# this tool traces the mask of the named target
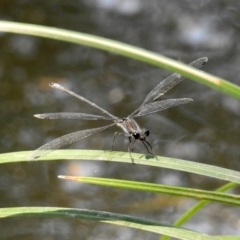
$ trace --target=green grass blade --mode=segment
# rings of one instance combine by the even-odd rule
[[[167,168],[182,171],[198,174],[219,179],[225,180],[231,182],[240,183],[240,172],[239,172],[205,164],[193,162],[171,158],[158,156],[158,161],[151,156],[137,153],[132,153],[132,157],[133,157],[136,164]],[[37,160],[37,161],[64,160],[83,160],[106,161],[111,161],[125,163],[132,163],[128,152],[103,151],[93,150],[57,150],[52,152]],[[8,163],[28,161],[27,158],[31,151],[24,152],[17,152],[0,154],[0,163]],[[31,162],[35,162],[32,159]]]
[[[181,226],[185,223],[194,215],[205,206],[212,202],[205,200],[201,200],[203,201],[200,201],[192,207],[187,211],[174,223],[174,226]],[[238,184],[234,183],[227,183],[216,190],[215,192],[217,192],[221,193],[234,188],[238,187]],[[238,197],[240,197],[239,194]]]
[[[211,202],[206,200],[202,200],[197,203],[182,215],[174,224],[174,226],[178,226],[179,227],[181,226],[189,220],[195,215],[204,207]],[[236,183],[227,183],[216,190],[216,192],[224,192],[228,190],[233,189],[238,186]],[[168,236],[164,236],[160,239],[163,240],[168,240],[169,238]]]
[[[127,44],[104,38],[92,35],[50,27],[40,26],[31,24],[19,23],[4,21],[0,21],[0,31],[4,32],[8,32],[28,35],[47,38],[78,44],[103,50],[124,56],[130,58],[144,62],[155,66],[167,69],[173,72],[177,72],[189,78],[236,98],[240,99],[240,87],[225,80],[190,67],[177,61],[171,59],[155,53],[136,47]]]
[[[240,240],[240,237],[238,236],[216,236],[217,240]]]
[[[231,205],[240,206],[240,195],[221,193],[222,192],[209,191],[194,189],[182,187],[178,187],[165,185],[149,183],[132,181],[120,180],[104,178],[85,177],[67,176],[59,176],[59,178],[67,179],[69,180],[76,181],[104,186],[127,189],[132,190],[138,191],[142,191],[154,193],[158,193],[167,194],[185,197],[198,199],[203,200],[207,200]]]
[[[202,240],[212,240],[216,239],[216,238],[203,234],[188,230],[170,226],[164,225],[157,222],[150,221],[138,218],[120,214],[90,210],[77,209],[69,208],[45,207],[17,207],[15,208],[4,208],[0,209],[0,218],[13,217],[35,216],[56,217],[63,217],[78,218],[88,220],[93,220],[116,225],[134,228],[147,231],[154,233],[163,234],[180,239],[191,240],[201,239]]]

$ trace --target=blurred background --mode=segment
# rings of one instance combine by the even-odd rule
[[[96,110],[72,97],[50,88],[49,83],[53,81],[59,83],[98,104],[113,114],[124,118],[138,107],[152,88],[171,73],[143,63],[116,55],[82,46],[46,39],[0,32],[0,125],[0,153],[33,150],[53,139],[78,130],[102,126],[107,122],[95,122],[67,120],[43,120],[34,118],[33,114],[49,112],[83,112],[99,114]],[[210,60],[203,70],[240,86],[240,5],[237,1],[221,0],[217,1],[211,0],[194,1],[186,0],[152,0],[146,1],[128,0],[50,0],[46,1],[32,0],[22,0],[16,1],[0,0],[0,19],[4,20],[42,25],[77,31],[116,40],[146,49],[186,63],[206,55]],[[75,175],[116,178],[212,190],[226,183],[210,178],[176,171],[129,164],[105,162],[75,161],[41,162],[31,162],[0,165],[0,207],[35,206],[48,206],[73,207],[114,212],[155,220],[162,223],[171,224],[197,201],[189,199],[109,188],[71,182],[58,179],[58,175]],[[195,102],[137,119],[140,125],[149,129],[151,134],[149,139],[158,155],[194,161],[240,171],[239,127],[240,101],[192,81],[186,80],[166,94],[165,98],[191,97]],[[0,230],[0,239],[42,239],[46,240],[85,239],[89,240],[102,239],[158,239],[158,235],[142,231],[94,222],[57,218],[30,218],[19,218],[1,219]],[[240,235],[239,209],[225,205],[210,204],[183,227],[209,234]],[[114,127],[76,143],[68,148],[110,150],[113,133],[119,129]],[[115,141],[115,150],[127,152],[128,140],[120,137]],[[134,148],[135,152],[147,153],[141,143],[137,143]]]

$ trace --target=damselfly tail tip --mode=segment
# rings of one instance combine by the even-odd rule
[[[60,85],[56,83],[52,82],[49,84],[50,87],[55,88],[59,88]]]
[[[34,117],[38,118],[43,119],[43,115],[41,114],[36,114],[32,116],[34,116]]]

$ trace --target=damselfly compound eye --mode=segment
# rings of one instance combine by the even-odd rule
[[[136,132],[135,133],[134,131],[133,136],[135,139],[139,139],[140,135],[140,133]]]
[[[147,130],[146,129],[145,134],[146,137],[149,136],[150,132],[151,131]]]

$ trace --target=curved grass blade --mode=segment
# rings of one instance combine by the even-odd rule
[[[120,214],[90,210],[79,209],[69,208],[45,207],[17,207],[15,208],[6,208],[0,209],[0,218],[13,217],[35,216],[52,217],[66,217],[78,219],[92,220],[99,221],[103,223],[115,224],[116,225],[134,228],[136,229],[148,231],[154,233],[163,234],[180,239],[189,240],[194,240],[198,239],[205,240],[217,240],[216,238],[189,230],[170,226],[161,224],[157,222],[147,220],[129,216]]]
[[[179,227],[181,226],[189,220],[195,215],[204,207],[211,202],[206,200],[201,200],[183,214],[174,224],[174,226],[178,226]],[[216,190],[216,192],[223,192],[227,191],[231,189],[233,189],[238,186],[236,183],[227,183]],[[168,236],[165,236],[161,237],[161,240],[169,240],[169,238]]]
[[[137,164],[166,168],[198,174],[214,178],[225,180],[229,182],[234,182],[240,184],[240,172],[210,165],[183,160],[165,157],[157,156],[158,160],[157,162],[155,158],[156,157],[149,155],[135,153],[132,153],[132,157],[134,158],[134,162]],[[131,159],[128,152],[103,151],[97,150],[56,150],[34,161],[66,160],[76,160],[111,161],[125,163],[132,163]],[[27,158],[32,151],[27,151],[23,152],[19,152],[7,153],[0,154],[0,164],[5,163],[22,162],[29,161]]]
[[[200,83],[208,86],[233,97],[240,99],[240,87],[225,80],[198,70],[187,65],[173,60],[163,56],[143,49],[119,42],[112,40],[88,34],[80,33],[72,31],[50,27],[40,26],[31,24],[19,23],[4,21],[0,21],[0,31],[4,32],[8,32],[28,35],[41,37],[63,41],[73,43],[79,44],[103,50],[114,53],[137,60],[159,67],[164,68],[170,71],[179,73],[186,77],[194,80]]]
[[[222,193],[220,192],[210,191],[180,187],[157,184],[141,182],[121,180],[112,179],[104,178],[84,177],[68,176],[57,176],[60,178],[69,180],[82,182],[92,184],[111,187],[127,189],[132,190],[142,191],[154,193],[158,193],[167,194],[185,197],[211,201],[238,206],[240,206],[240,195]]]

